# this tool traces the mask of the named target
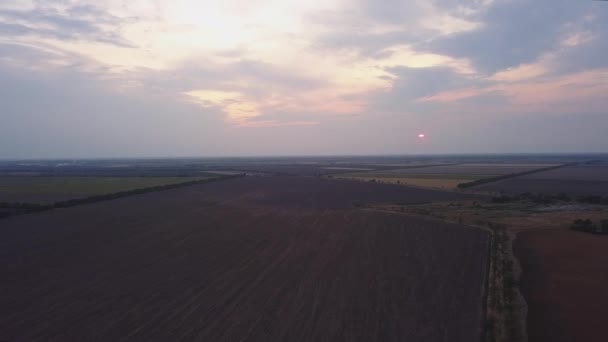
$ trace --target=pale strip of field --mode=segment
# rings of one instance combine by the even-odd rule
[[[393,172],[393,170],[383,170],[385,171],[367,172],[357,172],[334,175],[335,177],[346,178],[364,178],[377,179],[400,178],[425,179],[451,179],[471,181],[486,177],[490,177],[495,175],[482,175],[460,174],[438,173],[403,173]]]
[[[421,166],[426,166],[430,167],[435,166],[440,166],[448,164],[449,163],[435,163],[415,162],[410,162],[406,163],[370,163],[372,164],[367,163],[366,165],[377,166],[400,167]]]
[[[325,167],[322,169],[333,170],[344,170],[349,171],[347,170],[358,171],[373,171],[374,169],[365,168],[347,167]]]
[[[385,170],[381,172],[391,173],[410,174],[434,174],[438,175],[443,174],[449,176],[453,175],[457,177],[463,177],[473,175],[479,178],[490,177],[510,174],[530,171],[544,168],[537,165],[537,166],[517,164],[459,164],[457,165],[445,165],[426,167],[418,169],[412,168]],[[545,167],[550,167],[549,164],[545,164]]]
[[[202,171],[202,173],[213,174],[226,176],[239,175],[244,173],[243,171],[225,170],[211,170],[209,171]]]
[[[489,167],[508,168],[515,167],[536,168],[540,168],[556,166],[562,165],[564,164],[548,163],[468,163],[464,164],[459,164],[465,167],[469,166],[472,167],[476,166],[483,167]]]
[[[455,189],[458,184],[470,181],[470,179],[446,178],[424,177],[385,177],[359,176],[350,175],[348,176],[335,176],[336,178],[349,179],[364,181],[374,181],[380,183],[407,185],[429,188],[448,189]]]

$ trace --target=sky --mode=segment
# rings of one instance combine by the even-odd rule
[[[184,0],[31,0],[1,0],[0,5],[0,158],[53,158],[376,154],[608,152],[608,2],[585,0],[429,0],[425,1],[369,0],[230,0],[218,1]]]

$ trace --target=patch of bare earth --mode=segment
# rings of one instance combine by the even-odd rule
[[[429,341],[479,341],[483,317],[483,286],[485,282],[489,233],[461,225],[354,208],[354,202],[391,201],[414,203],[423,200],[464,198],[462,194],[446,193],[381,184],[325,180],[309,177],[246,177],[193,186],[6,219],[0,223],[0,311],[0,340],[17,341],[258,341],[262,342],[283,341]]]
[[[493,231],[491,251],[491,264],[487,312],[488,324],[486,331],[487,341],[606,341],[605,319],[608,315],[608,273],[605,268],[608,263],[608,236],[597,235],[569,230],[571,223],[576,219],[590,219],[596,222],[608,218],[607,207],[571,204],[546,206],[516,203],[494,205],[468,201],[419,205],[382,206],[386,210],[407,212],[435,217],[439,219],[484,227]],[[526,303],[518,303],[519,290],[523,295]]]

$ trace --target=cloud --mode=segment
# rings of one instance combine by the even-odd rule
[[[0,101],[2,108],[0,131],[0,156],[18,158],[35,158],[109,156],[152,156],[219,154],[224,128],[219,110],[212,108],[205,109],[165,94],[150,95],[141,88],[125,89],[118,80],[105,77],[103,72],[97,72],[74,66],[57,66],[43,70],[20,67],[0,63]],[[19,55],[35,58],[46,53],[34,49],[28,52],[26,47],[20,47]]]
[[[405,117],[421,115],[438,118],[437,114],[449,114],[450,110],[446,110],[445,105],[440,102],[441,96],[469,88],[482,88],[492,83],[486,80],[478,78],[474,75],[459,72],[450,67],[442,66],[415,68],[398,66],[385,68],[392,78],[392,84],[390,88],[369,94],[368,99],[368,110],[374,113],[391,113]],[[459,113],[451,108],[454,114]]]
[[[482,23],[478,29],[439,37],[428,42],[423,42],[416,46],[420,49],[428,50],[433,52],[471,60],[476,68],[482,73],[489,74],[512,67],[533,62],[545,53],[559,46],[562,33],[566,30],[569,24],[591,13],[591,4],[580,1],[556,0],[540,0],[531,2],[523,0],[496,0],[476,15],[475,19]]]
[[[150,86],[161,88],[170,88],[181,92],[202,89],[212,89],[216,90],[245,92],[255,96],[268,96],[277,90],[300,91],[322,87],[327,82],[307,76],[300,72],[291,70],[286,70],[271,64],[260,61],[236,58],[228,60],[218,60],[204,57],[194,58],[180,62],[166,70],[140,69],[140,73],[133,76],[139,77],[140,81]]]
[[[560,48],[555,51],[551,67],[556,73],[581,72],[579,71],[608,67],[608,60],[604,54],[608,49],[608,14],[608,3],[601,3],[594,6],[593,14],[585,16],[568,26],[562,40]]]
[[[251,154],[490,152],[557,150],[599,150],[608,144],[607,136],[590,138],[577,145],[573,138],[564,145],[560,137],[569,125],[597,134],[606,120],[601,115],[607,106],[605,81],[608,71],[605,56],[608,46],[608,6],[603,2],[555,0],[526,1],[522,0],[344,1],[251,1],[233,0],[220,4],[190,0],[142,2],[71,0],[4,1],[0,7],[0,100],[3,104],[0,129],[0,156],[66,156]],[[415,137],[422,130],[431,138],[423,147]]]
[[[398,0],[382,1],[359,0],[351,3],[351,6],[339,10],[318,12],[308,18],[312,25],[320,28],[315,36],[313,46],[326,50],[339,50],[354,51],[364,57],[383,58],[390,54],[391,48],[401,45],[411,45],[427,41],[435,37],[474,30],[479,24],[461,12],[466,12],[463,4],[447,1],[402,1]],[[470,6],[478,1],[469,1]]]
[[[120,33],[120,26],[132,20],[115,16],[93,5],[70,5],[48,6],[38,3],[33,8],[25,9],[10,9],[0,7],[0,35],[5,37],[18,36],[32,36],[42,38],[48,38],[60,40],[92,41],[126,47],[133,47],[133,44],[126,40]]]
[[[136,79],[141,86],[153,93],[158,92],[171,93],[177,95],[187,95],[189,100],[207,108],[212,107],[220,109],[225,113],[227,122],[235,124],[245,124],[249,121],[268,112],[283,111],[283,120],[272,119],[274,123],[283,122],[295,122],[289,115],[293,108],[310,98],[310,93],[329,87],[327,80],[312,77],[295,70],[285,70],[280,67],[260,61],[234,58],[228,60],[203,59],[192,59],[179,63],[171,69],[160,71],[144,69],[128,74],[129,78]],[[318,99],[309,102],[323,101]]]

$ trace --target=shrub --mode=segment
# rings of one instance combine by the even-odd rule
[[[513,200],[514,199],[509,196],[505,195],[500,195],[502,196],[494,197],[492,198],[492,202],[495,203],[505,203],[509,202]]]
[[[583,219],[576,219],[571,226],[571,229],[579,231],[592,233],[599,234],[608,234],[608,220],[603,220],[598,224],[593,223],[590,219],[581,220]]]
[[[571,229],[579,231],[590,232],[596,231],[595,226],[591,220],[589,219],[581,220],[583,219],[576,219],[571,226]]]
[[[601,196],[593,195],[591,196],[587,196],[579,197],[579,201],[581,202],[593,204],[599,204],[602,202],[602,198]]]
[[[608,234],[608,219],[606,219],[601,221],[601,227],[602,233],[607,234]]]

